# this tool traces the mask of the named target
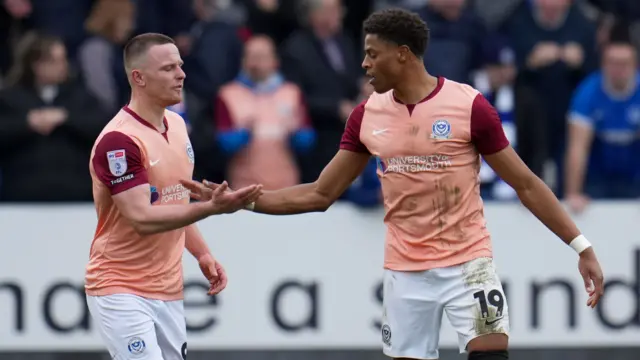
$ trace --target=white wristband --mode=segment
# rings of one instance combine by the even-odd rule
[[[245,206],[245,210],[252,211],[254,210],[255,206],[255,202],[253,202]]]
[[[569,245],[579,254],[588,248],[592,246],[590,242],[588,241],[584,235],[579,235],[571,241]]]

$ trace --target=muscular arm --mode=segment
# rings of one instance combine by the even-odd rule
[[[522,203],[548,228],[565,242],[569,244],[580,232],[551,190],[527,167],[509,144],[505,136],[500,119],[496,111],[482,95],[477,95],[473,106],[471,124],[472,140],[488,165],[495,171],[497,175],[514,189]]]
[[[313,183],[300,185],[276,191],[265,192],[258,200],[253,211],[267,214],[278,215],[300,214],[300,213],[324,211],[330,207],[350,185],[364,169],[369,161],[370,155],[367,149],[360,141],[359,137],[361,124],[364,115],[366,100],[356,107],[348,118],[341,142],[339,151],[324,169],[317,180]]]
[[[339,150],[337,154],[325,168],[315,182],[287,188],[281,190],[265,192],[258,200],[255,205],[254,212],[276,215],[285,215],[324,211],[332,205],[364,169],[368,162],[370,155],[366,153]]]
[[[123,216],[130,221],[135,230],[142,234],[152,234],[181,228],[211,215],[211,208],[205,203],[196,203],[192,204],[152,206],[151,202],[152,198],[146,170],[144,166],[140,150],[136,143],[128,136],[118,132],[112,132],[105,135],[97,145],[92,160],[95,173],[100,180],[110,191],[115,205]],[[113,157],[111,162],[109,156]]]
[[[529,209],[533,215],[537,217],[543,224],[566,243],[568,244],[581,233],[568,214],[561,205],[557,198],[544,182],[533,173],[522,161],[510,145],[507,148],[494,154],[485,156],[485,160],[491,167],[502,179],[516,190],[517,194],[523,205]]]
[[[142,184],[112,196],[115,204],[118,209],[125,218],[130,221],[135,230],[142,235],[148,235],[182,228],[205,218],[211,215],[210,210],[204,203],[199,203],[172,205],[152,206],[149,201],[151,193],[149,184]]]

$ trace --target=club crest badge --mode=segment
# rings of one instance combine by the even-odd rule
[[[451,125],[447,120],[441,119],[435,121],[432,126],[432,130],[431,139],[449,139],[451,136]]]

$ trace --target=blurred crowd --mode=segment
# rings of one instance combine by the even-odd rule
[[[640,42],[640,0],[44,0],[0,0],[0,202],[83,202],[92,200],[88,163],[92,144],[104,125],[128,101],[129,89],[121,58],[123,44],[136,33],[157,32],[172,36],[181,52],[187,75],[182,103],[173,107],[187,122],[196,156],[196,177],[219,181],[227,178],[233,187],[258,182],[270,190],[314,180],[336,152],[349,113],[372,92],[360,64],[362,60],[362,21],[373,11],[388,7],[402,7],[418,12],[430,27],[430,44],[424,58],[429,73],[473,85],[494,105],[501,116],[507,136],[528,166],[548,183],[576,212],[585,209],[591,199],[626,199],[640,196],[640,82],[637,52]],[[374,159],[342,198],[364,207],[378,206],[381,200]],[[484,200],[515,200],[514,191],[483,165],[481,173],[481,189]]]

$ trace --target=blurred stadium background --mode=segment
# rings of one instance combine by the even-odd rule
[[[183,102],[173,108],[187,120],[196,156],[196,177],[236,184],[258,182],[276,188],[314,180],[335,152],[349,112],[371,92],[361,70],[361,23],[371,11],[392,6],[414,9],[429,23],[432,40],[425,59],[429,72],[476,86],[499,110],[508,137],[525,162],[565,200],[582,229],[598,249],[607,282],[607,293],[600,308],[589,311],[574,254],[524,210],[511,190],[484,166],[480,177],[499,270],[505,284],[512,316],[512,358],[528,360],[633,360],[640,358],[640,225],[637,198],[640,193],[640,102],[637,57],[624,49],[640,45],[640,3],[636,0],[71,0],[1,0],[0,7],[0,358],[8,360],[109,359],[87,312],[81,285],[95,223],[87,165],[90,149],[101,128],[128,99],[128,87],[121,61],[122,46],[128,38],[142,32],[160,32],[173,37],[182,53],[187,74]],[[270,217],[244,213],[209,219],[199,224],[213,251],[229,272],[230,285],[219,297],[206,298],[197,264],[185,255],[186,301],[190,359],[251,360],[288,360],[381,359],[379,325],[383,226],[375,160],[328,213],[289,217]],[[272,101],[270,113],[239,117],[236,109],[252,105],[236,103],[229,89],[236,85],[254,88],[257,102],[266,99],[286,84],[297,87],[301,95],[296,109]],[[444,360],[465,358],[455,350],[457,338],[445,320],[441,338]],[[620,91],[585,91],[582,84],[602,69],[605,82]],[[626,44],[609,53],[611,43]],[[265,35],[273,41],[250,41]]]

